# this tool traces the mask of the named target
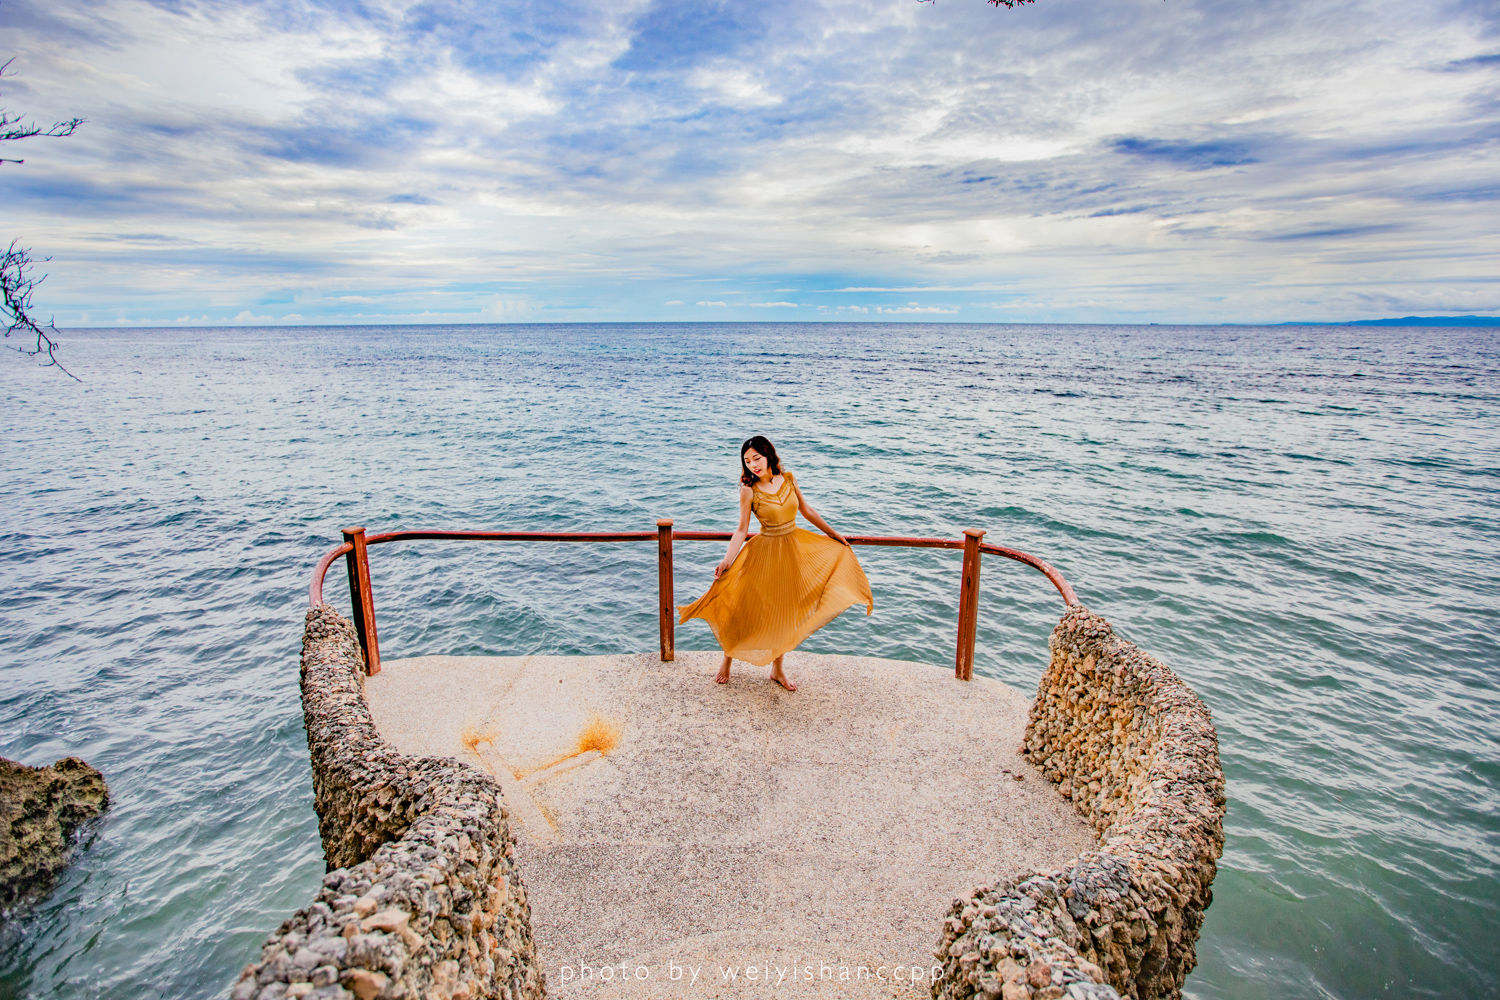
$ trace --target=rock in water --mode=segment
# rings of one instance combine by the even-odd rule
[[[32,768],[0,757],[0,919],[24,905],[46,896],[71,855],[75,834],[84,823],[101,813],[108,805],[108,790],[102,774],[81,759],[68,757],[48,767]]]

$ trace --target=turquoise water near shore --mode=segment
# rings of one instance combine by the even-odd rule
[[[309,572],[345,526],[646,531],[667,515],[683,530],[733,527],[737,443],[754,432],[769,435],[817,508],[843,533],[959,535],[967,526],[1053,562],[1088,606],[1184,677],[1214,712],[1228,784],[1227,843],[1186,995],[1195,999],[1491,996],[1500,977],[1492,930],[1500,924],[1500,526],[1500,336],[1487,329],[689,324],[68,331],[63,356],[82,384],[14,358],[0,366],[7,436],[0,467],[0,754],[35,765],[78,754],[107,774],[115,805],[50,899],[0,933],[0,997],[185,998],[221,993],[278,923],[310,899],[323,873],[297,689],[297,660]],[[396,543],[371,555],[383,655],[638,651],[656,648],[653,545]],[[802,647],[932,662],[935,684],[951,681],[958,554],[861,548],[876,600],[873,617],[846,613]],[[993,556],[984,562],[976,671],[1034,691],[1061,603],[1040,573]],[[677,544],[678,601],[705,589],[721,544]],[[679,628],[679,649],[713,648],[706,625]],[[337,569],[327,595],[348,607]]]

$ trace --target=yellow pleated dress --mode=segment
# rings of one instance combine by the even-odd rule
[[[731,658],[766,666],[852,605],[865,604],[869,615],[874,608],[869,582],[852,549],[822,533],[809,531],[795,524],[799,503],[791,472],[783,472],[781,487],[773,493],[752,485],[751,508],[761,525],[760,533],[746,540],[734,561],[695,602],[678,606],[679,624],[698,617],[707,621],[724,652]]]

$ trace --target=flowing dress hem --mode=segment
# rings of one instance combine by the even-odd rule
[[[812,626],[795,642],[778,650],[774,648],[764,659],[751,655],[741,646],[734,651],[724,648],[717,626],[713,620],[705,618],[711,629],[723,652],[732,659],[760,666],[770,665],[776,658],[796,649],[802,642],[825,626],[849,608],[864,602],[856,597],[830,613],[822,614],[809,619],[807,623]],[[867,604],[867,616],[873,608],[873,600]]]

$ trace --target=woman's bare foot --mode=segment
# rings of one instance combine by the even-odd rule
[[[730,658],[726,657],[715,680],[721,684],[727,683],[730,677],[730,670],[731,662]]]
[[[782,668],[782,657],[777,657],[772,666],[771,679],[789,691],[795,691],[798,686],[785,677]]]

